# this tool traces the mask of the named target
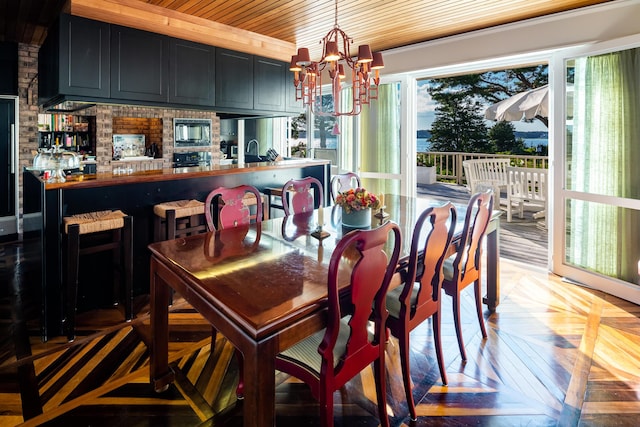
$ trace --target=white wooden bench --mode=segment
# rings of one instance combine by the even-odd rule
[[[484,159],[475,159],[462,161],[469,190],[473,194],[480,192],[488,187],[492,188],[496,197],[495,201],[499,202],[500,198],[500,192],[507,189],[508,180],[507,173],[507,168],[510,164],[509,158],[486,158]],[[496,207],[499,203],[494,203]]]
[[[508,175],[507,198],[507,222],[511,222],[512,218],[512,210],[514,207],[518,210],[519,218],[524,218],[524,204],[542,207],[541,211],[534,214],[534,218],[540,218],[544,216],[546,222],[548,169],[535,168],[508,167],[507,170]]]

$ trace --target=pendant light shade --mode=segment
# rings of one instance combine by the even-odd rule
[[[333,29],[329,31],[321,41],[323,56],[319,62],[311,61],[308,48],[300,47],[291,60],[290,69],[294,74],[294,84],[296,88],[296,100],[302,100],[305,107],[310,107],[314,114],[328,116],[352,116],[360,113],[363,105],[369,104],[371,99],[378,99],[379,70],[384,67],[382,54],[378,52],[372,53],[370,46],[366,44],[358,46],[358,54],[356,58],[351,55],[350,46],[354,41],[338,26],[338,4],[335,0],[335,24]],[[332,87],[330,93],[333,97],[333,108],[329,107],[327,103],[322,102],[322,80],[323,72],[330,77]],[[341,105],[340,93],[343,82],[350,83],[350,89],[352,93],[350,106]],[[350,68],[351,81],[346,80]]]

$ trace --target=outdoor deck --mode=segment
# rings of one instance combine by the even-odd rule
[[[506,222],[506,212],[501,219],[500,256],[504,258],[546,268],[548,264],[548,239],[547,230],[536,220],[531,217],[535,211],[525,209],[525,219],[519,219],[515,214],[511,223]],[[417,189],[417,197],[423,196],[460,203],[467,203],[471,195],[465,186],[461,185],[438,182],[430,185],[419,185]],[[504,204],[505,199],[504,194],[502,200]]]

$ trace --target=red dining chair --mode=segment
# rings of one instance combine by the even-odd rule
[[[325,329],[305,339],[279,354],[276,359],[276,369],[294,376],[308,384],[312,393],[320,403],[320,418],[322,426],[333,426],[333,393],[373,362],[374,364],[379,417],[383,426],[389,426],[386,404],[385,351],[387,311],[385,307],[385,294],[396,269],[401,245],[400,229],[395,223],[389,222],[374,230],[355,230],[345,235],[338,243],[331,257],[328,274],[328,300],[327,325]],[[350,277],[350,293],[341,306],[341,291],[346,277]],[[390,233],[393,233],[394,245],[389,259],[384,251]],[[368,329],[370,325],[369,319],[373,319],[373,333]]]
[[[313,177],[306,177],[301,179],[292,179],[286,182],[282,189],[282,203],[285,216],[306,212],[313,211],[315,207],[314,196],[311,191],[314,186],[318,202],[318,206],[323,206],[323,187],[321,182],[317,179]],[[288,192],[294,193],[289,196]]]
[[[450,202],[440,207],[433,207],[426,210],[420,215],[414,227],[408,264],[403,275],[403,284],[388,292],[386,303],[389,314],[386,325],[390,331],[399,341],[400,357],[406,397],[412,420],[417,419],[411,384],[409,356],[409,348],[410,332],[427,319],[433,317],[433,329],[436,353],[439,369],[443,384],[448,384],[444,365],[441,341],[441,298],[442,266],[454,233],[456,218],[455,208]]]
[[[463,289],[473,283],[475,296],[476,310],[483,338],[487,337],[482,311],[481,286],[481,269],[482,245],[493,210],[493,200],[492,191],[490,190],[485,193],[478,193],[472,196],[468,204],[461,238],[457,245],[456,253],[445,260],[443,264],[443,282],[442,287],[446,293],[452,297],[455,328],[461,356],[463,360],[467,359],[461,330],[460,305],[460,295]]]
[[[217,229],[213,214],[213,210],[217,205],[218,211],[217,223],[219,227],[226,228],[247,224],[253,219],[257,222],[261,222],[263,213],[262,200],[260,193],[255,187],[247,185],[241,185],[233,188],[220,187],[210,192],[205,201],[205,214],[207,229],[211,231]],[[256,210],[255,215],[251,213],[250,206],[254,204],[255,200]]]
[[[346,190],[346,189],[357,188],[361,187],[361,181],[358,175],[352,172],[348,172],[341,174],[337,174],[332,177],[330,183],[331,197],[334,202],[339,192]]]
[[[233,188],[220,187],[210,192],[205,201],[205,216],[208,230],[213,231],[217,230],[212,213],[215,205],[218,211],[218,224],[221,229],[236,227],[249,224],[253,218],[257,222],[262,222],[262,202],[261,195],[255,187],[247,185],[241,185]],[[242,363],[242,354],[236,349],[236,354],[239,364],[239,382],[236,390],[236,394],[239,399],[243,399],[243,388],[244,388]],[[247,195],[255,196],[256,211],[255,216],[252,216],[248,205],[253,203],[253,197],[248,200]],[[215,344],[217,331],[212,327],[212,348]],[[213,203],[217,200],[217,204]]]

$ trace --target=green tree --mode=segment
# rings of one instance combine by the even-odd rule
[[[300,131],[307,131],[307,138],[310,145],[317,129],[320,140],[320,148],[326,148],[327,144],[326,145],[327,138],[332,132],[336,122],[336,117],[328,115],[314,115],[314,121],[315,129],[307,129],[307,120],[306,113],[302,113],[291,121],[291,133],[293,138],[298,139]],[[322,96],[322,106],[320,111],[333,111],[333,98],[330,96]]]
[[[435,92],[431,95],[438,104],[435,114],[435,119],[432,125],[430,142],[432,151],[482,152],[492,152],[493,148],[487,137],[487,129],[482,116],[480,103],[466,94],[458,92]]]
[[[430,91],[441,92],[454,90],[462,92],[470,96],[476,97],[488,104],[493,104],[521,92],[533,89],[548,84],[548,64],[542,64],[536,66],[505,70],[484,72],[484,73],[456,76],[432,80],[434,85]],[[537,115],[535,119],[537,119],[548,127],[548,119]]]
[[[296,117],[291,120],[291,137],[294,139],[298,139],[301,131],[306,132],[306,113],[301,113]]]
[[[499,121],[494,126],[489,129],[488,136],[490,141],[496,148],[496,152],[511,152],[514,147],[516,146],[515,129],[514,125],[510,122],[504,121]]]
[[[327,138],[332,132],[337,120],[335,116],[325,115],[316,114],[314,117],[315,127],[318,131],[318,135],[320,139],[320,148],[326,148],[326,142]],[[330,112],[334,110],[333,96],[328,95],[323,96],[321,101],[322,103],[321,111],[325,111]]]

